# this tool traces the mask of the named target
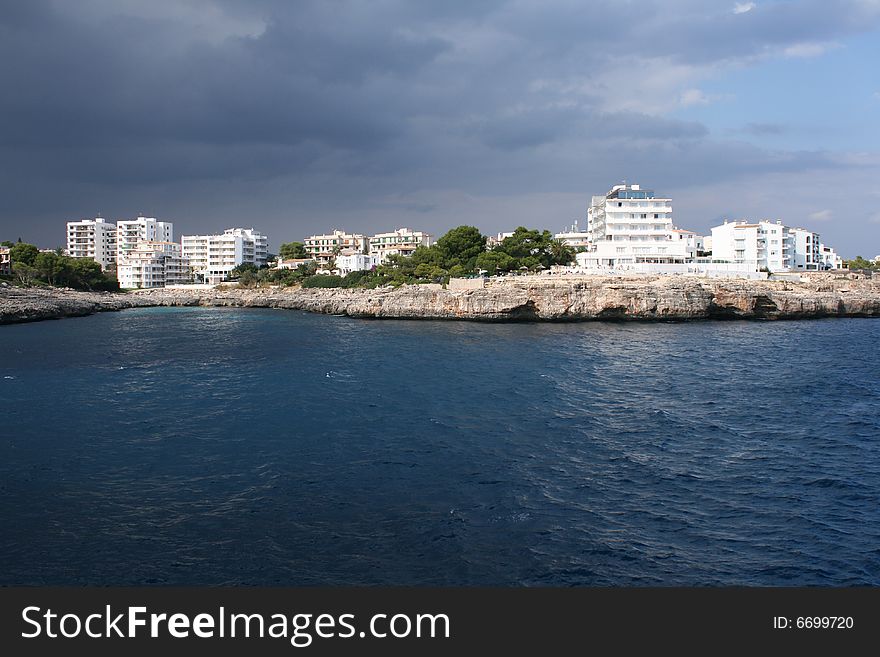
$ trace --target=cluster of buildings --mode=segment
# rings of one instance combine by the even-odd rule
[[[803,228],[785,226],[779,221],[728,221],[711,229],[711,236],[701,236],[692,231],[679,228],[673,223],[672,201],[638,185],[625,183],[613,186],[605,195],[593,196],[587,214],[586,231],[579,231],[577,224],[554,237],[576,248],[577,268],[585,271],[604,270],[619,270],[652,273],[691,273],[720,275],[819,270],[842,267],[842,260],[832,248],[822,243],[819,234]]]
[[[269,257],[268,236],[252,228],[230,228],[219,234],[183,235],[179,243],[174,241],[173,223],[139,215],[136,219],[110,222],[100,217],[67,222],[67,254],[72,257],[92,258],[105,269],[114,268],[121,288],[151,288],[182,284],[200,283],[214,285],[227,280],[231,271],[242,264],[252,264],[259,268],[267,264]],[[312,235],[303,241],[308,258],[278,259],[274,265],[280,269],[294,269],[306,262],[315,262],[320,270],[337,272],[344,275],[353,271],[368,270],[384,262],[393,254],[409,255],[420,246],[431,246],[433,238],[430,234],[405,228],[369,236],[336,230],[324,235]]]
[[[806,228],[783,225],[781,221],[724,221],[705,236],[677,227],[673,221],[672,199],[633,183],[614,185],[606,194],[592,197],[583,229],[576,223],[554,236],[576,250],[576,265],[570,269],[583,272],[622,271],[653,273],[693,273],[709,275],[749,275],[759,273],[822,270],[842,267],[842,260],[831,247],[823,243],[819,234]],[[269,258],[267,236],[253,228],[230,228],[219,234],[184,235],[175,243],[172,223],[138,215],[135,219],[110,222],[100,217],[67,222],[67,255],[93,259],[105,269],[115,268],[121,288],[147,288],[193,283],[216,284],[228,279],[231,270],[243,264],[266,265]],[[419,246],[430,247],[434,238],[429,233],[403,228],[370,236],[337,230],[303,239],[306,258],[276,260],[275,268],[292,270],[310,261],[320,270],[343,274],[375,268],[393,255],[411,255]],[[0,274],[11,272],[9,249],[0,249]],[[487,239],[489,249],[513,233],[503,232]]]
[[[337,230],[327,234],[308,236],[303,242],[309,260],[316,262],[319,268],[335,271],[341,275],[345,275],[353,271],[362,271],[369,270],[383,263],[392,255],[411,255],[419,246],[430,247],[433,242],[433,235],[422,231],[415,231],[409,228],[400,228],[390,232],[380,233],[370,236]],[[295,268],[301,261],[278,260],[276,266],[280,268]]]
[[[258,267],[265,265],[268,257],[268,238],[252,228],[231,228],[221,234],[207,235],[183,235],[180,244],[174,241],[173,223],[141,216],[131,220],[121,220],[114,223],[99,218],[67,222],[67,254],[72,257],[84,257],[95,259],[105,270],[115,266],[119,285],[124,288],[151,288],[177,284],[198,283],[216,284],[226,279],[230,271],[241,264],[250,263]]]

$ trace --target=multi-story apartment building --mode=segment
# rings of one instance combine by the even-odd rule
[[[10,247],[0,247],[0,275],[11,275],[12,271],[11,264]]]
[[[240,265],[249,263],[259,267],[266,265],[268,254],[268,237],[252,228],[229,228],[223,234],[205,235],[186,235],[181,237],[182,253],[188,260],[195,280],[214,285],[226,280],[231,270]]]
[[[756,222],[740,221],[727,221],[723,224],[712,228],[712,259],[735,263],[742,263],[753,266],[755,270],[765,269],[771,272],[787,271],[792,268],[794,245],[794,238],[789,229],[780,222],[765,221]]]
[[[792,264],[791,268],[795,270],[817,270],[822,269],[822,262],[820,246],[819,234],[803,228],[790,228],[789,231],[793,239],[792,260]]]
[[[777,221],[764,220],[759,222],[731,221],[712,228],[712,254],[714,259],[753,265],[756,270],[766,269],[771,272],[819,270],[842,267],[842,261],[833,250],[820,242],[819,234],[803,228],[790,228]]]
[[[315,235],[305,238],[304,246],[309,256],[317,261],[320,266],[328,264],[343,250],[350,250],[361,253],[366,253],[368,249],[368,239],[365,235],[357,234],[349,234],[338,229],[329,234]]]
[[[380,263],[385,261],[389,255],[397,254],[409,256],[420,246],[430,247],[432,243],[432,235],[421,231],[414,231],[408,228],[399,228],[394,231],[376,234],[369,238],[369,253],[378,257]]]
[[[133,248],[126,251],[125,257],[117,260],[117,277],[121,288],[155,288],[173,284],[183,284],[191,281],[191,274],[188,262],[182,255],[180,245],[174,242],[156,241],[142,241]]]
[[[117,225],[107,222],[102,218],[98,217],[94,219],[85,219],[67,222],[67,243],[66,252],[70,257],[79,258],[89,258],[95,260],[105,270],[117,261]]]
[[[604,196],[593,196],[588,212],[588,251],[578,256],[578,265],[588,267],[624,267],[637,264],[681,264],[689,259],[688,240],[677,237],[672,219],[672,202],[670,198],[656,196],[653,190],[643,189],[638,184],[622,184],[614,186]]]
[[[139,216],[133,220],[121,220],[117,222],[117,230],[116,234],[117,244],[117,261],[122,260],[128,252],[132,251],[142,242],[173,242],[173,222],[158,221],[154,218]]]

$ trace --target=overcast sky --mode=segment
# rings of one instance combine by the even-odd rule
[[[0,237],[62,246],[65,221],[100,215],[113,220],[144,214],[175,222],[175,236],[251,225],[269,234],[271,246],[335,227],[367,233],[407,226],[438,234],[466,222],[488,234],[522,225],[558,230],[585,216],[588,199],[624,179],[673,197],[675,224],[703,233],[723,218],[777,219],[816,230],[845,257],[880,254],[880,0],[724,1],[447,0],[441,1],[132,0],[0,0]]]

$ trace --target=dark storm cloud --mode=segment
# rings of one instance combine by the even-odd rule
[[[745,14],[733,14],[733,2],[479,2],[329,1],[313,2],[204,0],[170,3],[98,0],[72,2],[0,2],[0,223],[34,219],[34,239],[55,234],[61,221],[103,209],[131,215],[146,204],[187,224],[178,230],[216,230],[239,219],[242,207],[252,216],[241,218],[292,239],[339,216],[360,221],[359,206],[384,207],[382,198],[405,195],[394,207],[454,223],[457,217],[436,198],[409,198],[430,192],[508,195],[525,191],[596,194],[617,178],[652,175],[655,186],[722,180],[749,171],[793,171],[838,166],[824,153],[774,153],[747,144],[713,142],[704,125],[670,116],[690,81],[731,60],[748,61],[798,45],[822,43],[876,27],[880,13],[875,2],[761,3]]]

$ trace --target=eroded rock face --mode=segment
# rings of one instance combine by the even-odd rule
[[[65,289],[49,288],[19,288],[10,286],[0,288],[0,324],[34,321],[67,317],[91,315],[96,312],[121,310],[127,308],[151,305],[148,300],[125,294],[84,292]]]
[[[122,294],[90,293],[59,290],[0,288],[0,323],[28,321],[145,306],[221,306],[283,308],[356,317],[482,320],[486,321],[679,320],[739,318],[779,319],[839,316],[880,316],[880,280],[816,273],[802,282],[733,280],[675,276],[647,278],[577,277],[517,277],[495,282],[483,289],[454,291],[411,285],[396,289],[282,289],[148,290]]]

